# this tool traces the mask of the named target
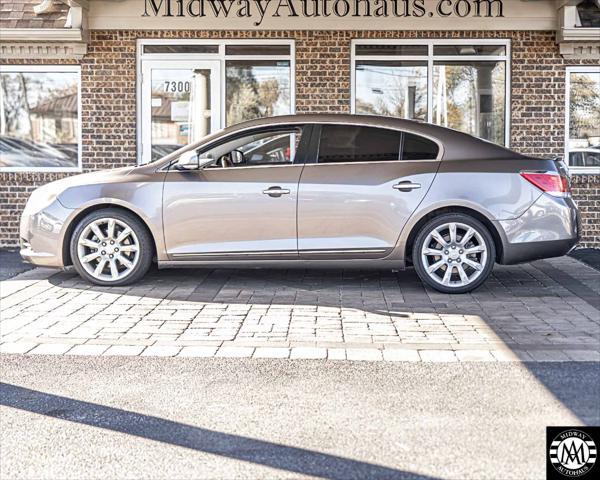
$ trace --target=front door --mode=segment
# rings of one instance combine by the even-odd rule
[[[145,60],[142,65],[141,100],[141,162],[146,163],[156,160],[189,143],[195,142],[221,127],[219,81],[219,61],[189,61],[169,60],[151,61]]]
[[[304,144],[308,140],[300,127],[279,128],[275,129],[261,129],[241,134],[228,141],[200,151],[200,156],[214,158],[214,164],[201,170],[189,171],[170,171],[165,179],[163,211],[165,241],[168,253],[173,260],[215,257],[271,258],[280,259],[297,257],[297,236],[296,213],[298,183],[304,164],[303,160]]]
[[[300,258],[308,259],[323,258],[328,255],[343,255],[349,258],[378,258],[387,256],[395,246],[402,229],[412,213],[423,199],[433,180],[439,164],[437,160],[438,147],[435,142],[418,136],[393,130],[362,126],[344,125],[322,125],[318,152],[313,162],[306,165],[300,181],[298,206],[298,245]]]

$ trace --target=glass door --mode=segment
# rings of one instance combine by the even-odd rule
[[[143,61],[142,66],[141,109],[141,162],[146,163],[156,160],[186,144],[195,142],[221,128],[220,109],[220,61],[180,61],[162,60],[160,61]]]

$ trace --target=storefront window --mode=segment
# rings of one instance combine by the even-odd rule
[[[427,63],[410,61],[375,61],[361,60],[356,63],[356,97],[355,112],[361,114],[374,114],[427,121]]]
[[[0,170],[48,170],[67,171],[79,169],[80,134],[79,123],[79,67],[66,67],[2,66],[0,73]]]
[[[294,108],[294,41],[272,40],[176,40],[150,39],[140,41],[138,50],[140,56],[138,86],[140,104],[138,109],[140,124],[138,139],[138,149],[140,164],[159,159],[185,145],[198,141],[221,128],[241,122],[263,117],[291,114]]]
[[[505,146],[508,137],[506,124],[508,41],[472,43],[442,40],[420,42],[379,44],[368,41],[355,41],[353,58],[354,100],[352,107],[355,113],[374,114],[426,121],[465,132]]]
[[[256,118],[287,114],[291,113],[290,94],[290,62],[274,60],[231,60],[226,62],[226,105],[227,125],[231,125]]]
[[[433,123],[465,132],[500,144],[504,144],[505,94],[505,62],[487,62],[435,61],[433,71]]]
[[[571,170],[575,172],[600,172],[600,67],[573,67],[567,69],[567,85],[566,106],[568,122],[567,121],[566,156]]]

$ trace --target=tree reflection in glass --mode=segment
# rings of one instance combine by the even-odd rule
[[[21,168],[77,168],[79,152],[78,99],[78,72],[53,72],[7,71],[0,74],[0,167]]]
[[[287,114],[291,113],[290,82],[290,62],[277,60],[233,60],[226,63],[226,114],[227,126],[252,119]]]

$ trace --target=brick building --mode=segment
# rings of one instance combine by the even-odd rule
[[[459,129],[527,154],[539,156],[565,156],[570,163],[575,197],[583,215],[582,246],[600,246],[600,4],[599,0],[270,0],[0,0],[0,96],[0,246],[17,246],[19,214],[30,192],[41,184],[79,172],[149,162],[216,129],[250,118],[288,113],[331,112],[383,114],[422,120]]]

